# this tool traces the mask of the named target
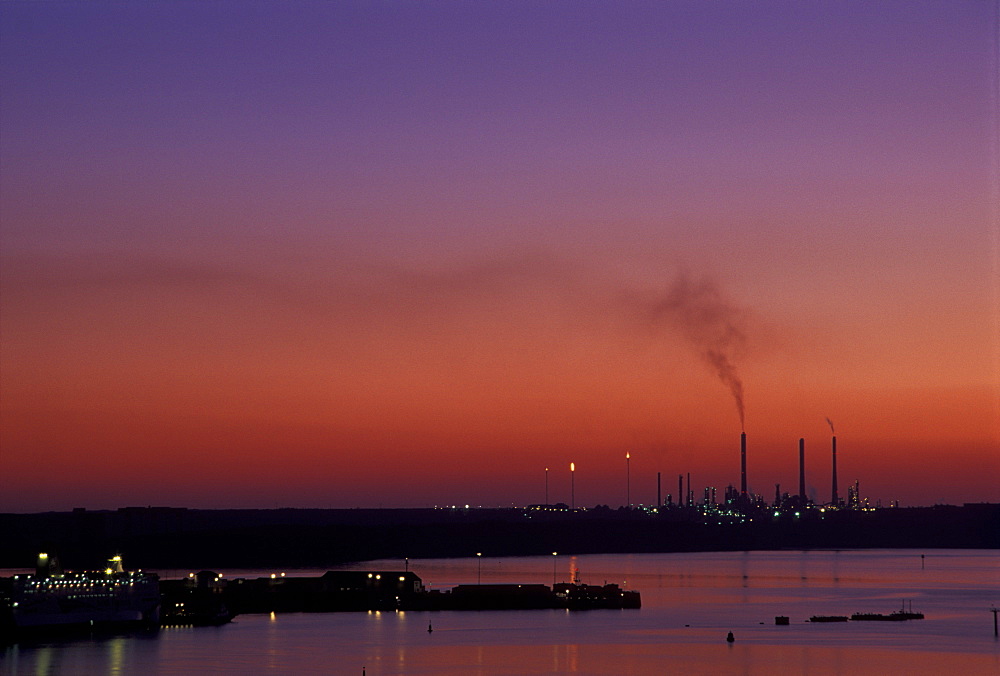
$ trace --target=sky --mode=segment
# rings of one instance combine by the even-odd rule
[[[766,497],[798,488],[798,439],[805,438],[807,491],[818,503],[831,500],[830,433],[837,432],[840,497],[856,479],[865,498],[911,506],[1000,500],[1000,159],[997,3],[976,0],[940,2],[291,2],[0,2],[0,512],[163,505],[207,508],[511,506],[550,500],[584,505],[656,502],[656,473],[676,500],[676,476],[690,472],[692,487],[739,485],[739,434],[747,431],[749,488]]]

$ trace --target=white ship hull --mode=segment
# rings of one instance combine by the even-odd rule
[[[120,625],[159,625],[160,594],[157,576],[139,573],[99,573],[87,572],[44,577],[32,576],[18,576],[14,579],[11,597],[11,612],[14,626],[21,629],[52,627]]]

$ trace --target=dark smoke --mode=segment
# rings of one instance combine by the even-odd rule
[[[712,365],[720,379],[729,387],[735,401],[741,425],[741,431],[745,431],[745,417],[743,395],[743,384],[736,371],[735,367],[727,355],[717,349],[709,349],[704,352],[705,359]]]
[[[835,435],[834,425],[833,424],[830,418],[826,417],[826,421],[829,425],[831,429],[831,433]]]
[[[707,279],[693,281],[685,274],[677,278],[667,294],[652,305],[652,315],[655,321],[669,323],[681,329],[686,338],[698,349],[700,354],[729,389],[735,401],[740,420],[741,430],[745,430],[744,399],[743,383],[738,374],[734,361],[735,352],[747,342],[742,328],[744,313],[725,299],[715,283]]]

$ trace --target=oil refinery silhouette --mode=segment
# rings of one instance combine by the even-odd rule
[[[546,467],[546,502],[511,508],[442,507],[405,509],[254,509],[206,510],[169,507],[125,507],[113,511],[77,509],[63,513],[0,514],[0,567],[18,567],[41,551],[54,552],[78,568],[105,560],[109,551],[124,553],[141,568],[227,567],[231,568],[328,566],[346,562],[393,558],[463,557],[479,551],[492,556],[542,555],[555,551],[570,554],[598,553],[871,548],[1000,548],[1000,503],[967,503],[961,506],[907,507],[873,504],[863,497],[857,479],[847,489],[846,499],[839,497],[837,469],[837,437],[832,435],[830,501],[815,502],[807,496],[805,439],[798,439],[798,493],[782,492],[778,483],[771,501],[749,490],[747,435],[740,434],[740,486],[727,485],[720,501],[715,487],[706,486],[696,500],[690,473],[678,475],[678,494],[662,496],[661,474],[657,472],[657,502],[651,505],[577,507],[574,480],[570,503],[548,503],[548,471]],[[631,454],[626,454],[626,504],[631,501]]]

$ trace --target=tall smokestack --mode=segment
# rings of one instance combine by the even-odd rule
[[[688,507],[693,506],[693,497],[691,491],[690,473],[687,473],[687,484],[686,503]]]
[[[657,506],[658,508],[662,507],[661,488],[661,473],[657,471]]]
[[[683,479],[683,475],[678,475],[678,506],[680,507],[685,505],[686,499],[684,491]]]
[[[804,438],[800,438],[799,443],[799,493],[800,501],[804,504],[806,500],[805,481],[805,469],[804,465],[805,461]]]
[[[747,495],[746,463],[746,435],[744,431],[741,434],[741,495]]]
[[[838,504],[837,466],[837,439],[835,435],[832,438],[832,504],[835,508]]]

